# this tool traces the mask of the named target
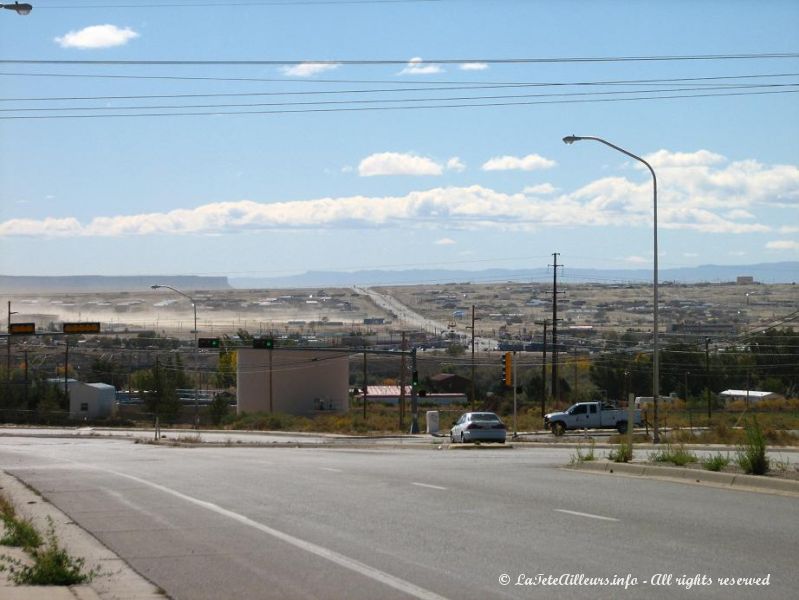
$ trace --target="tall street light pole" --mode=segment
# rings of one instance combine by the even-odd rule
[[[576,136],[572,135],[563,138],[564,143],[569,144],[583,140],[593,140],[606,145],[644,164],[651,173],[653,181],[653,211],[654,219],[653,240],[654,244],[653,271],[653,288],[654,292],[653,323],[653,405],[654,409],[653,426],[653,442],[658,444],[660,440],[659,427],[658,400],[659,392],[659,348],[658,315],[659,308],[658,287],[658,248],[657,203],[657,181],[655,172],[651,165],[644,159],[599,137],[589,136]]]
[[[195,410],[195,428],[199,429],[198,387],[197,377],[199,376],[198,344],[197,313],[196,302],[191,296],[169,285],[155,284],[150,286],[153,290],[163,288],[168,289],[190,300],[192,304],[194,316],[194,326],[193,330],[194,336],[194,369],[195,377],[194,388]]]

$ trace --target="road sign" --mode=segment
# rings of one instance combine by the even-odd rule
[[[35,323],[12,323],[9,327],[9,333],[12,335],[35,335]]]
[[[64,322],[62,327],[63,333],[66,334],[83,334],[100,333],[100,322],[82,322],[68,323]]]

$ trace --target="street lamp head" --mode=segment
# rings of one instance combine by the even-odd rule
[[[571,135],[572,136],[567,136],[563,138],[563,142],[566,144],[571,144],[575,142],[576,141],[578,141],[583,138],[581,138],[577,136]]]
[[[153,289],[158,289],[164,286],[158,284],[154,284],[150,286],[152,290]]]
[[[28,15],[32,9],[32,5],[27,3],[21,3],[16,2],[13,4],[0,4],[2,8],[15,11],[20,15]]]

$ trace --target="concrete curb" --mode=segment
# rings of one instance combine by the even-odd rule
[[[660,466],[640,463],[618,463],[606,461],[589,461],[563,467],[569,469],[632,476],[637,476],[696,484],[700,484],[744,490],[795,496],[799,496],[799,481],[762,476],[758,476],[734,473],[727,473],[677,467]]]
[[[51,520],[59,545],[67,549],[73,557],[85,559],[85,571],[97,569],[100,573],[88,584],[76,586],[12,586],[0,578],[0,598],[8,600],[164,600],[168,597],[155,586],[137,573],[119,557],[35,491],[7,472],[0,471],[0,489],[13,504],[18,515],[32,521],[40,533],[46,534]]]

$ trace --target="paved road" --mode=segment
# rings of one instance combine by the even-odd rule
[[[452,451],[431,449],[239,448],[170,448],[106,439],[46,439],[0,438],[0,467],[26,481],[175,599],[262,598],[389,599],[398,598],[783,598],[794,597],[799,584],[795,558],[799,519],[797,498],[564,471],[554,467],[567,462],[571,449],[554,448]],[[627,589],[586,583],[554,587],[515,585],[521,575],[536,581],[539,574],[559,578],[562,574],[637,581]],[[767,587],[721,586],[716,577],[767,577]],[[688,590],[675,579],[683,575],[712,577],[713,584]],[[670,585],[653,585],[660,573],[673,576]],[[498,580],[506,573],[512,582],[504,587]]]

